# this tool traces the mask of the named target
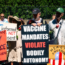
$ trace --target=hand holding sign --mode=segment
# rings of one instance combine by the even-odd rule
[[[32,23],[33,26],[36,26],[36,23]]]
[[[41,23],[37,23],[38,26],[41,26],[43,24]]]

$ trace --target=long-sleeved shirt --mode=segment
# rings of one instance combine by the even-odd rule
[[[58,24],[56,19],[52,20],[49,22],[49,30],[53,30],[53,37],[52,38],[54,39],[57,35],[58,34],[57,40],[58,39],[58,42],[57,42],[59,45],[65,45],[63,38],[64,39],[65,34],[64,33],[65,31],[64,30],[65,30],[65,21],[63,20],[63,23],[62,23],[62,19],[59,22]],[[59,29],[61,23],[62,23],[61,29],[60,29],[59,33],[58,33],[58,29]],[[56,26],[57,24],[59,25],[59,27],[57,29]],[[62,41],[63,40],[63,41]]]

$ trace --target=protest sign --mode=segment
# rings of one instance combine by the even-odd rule
[[[34,64],[37,63],[35,64],[39,63],[37,64],[41,63],[40,64],[44,63],[44,64],[48,63],[48,42],[47,44],[49,37],[49,36],[48,32],[49,34],[48,25],[34,26],[36,27],[29,25],[27,26],[22,26],[22,31],[21,29],[22,33],[22,38],[23,52],[23,63],[26,64]]]
[[[0,31],[0,61],[6,60],[7,58],[7,48],[6,35],[6,30],[2,31]]]
[[[5,30],[6,30],[7,36],[7,41],[16,41],[16,34],[17,24],[11,23],[0,23],[0,31]]]
[[[65,45],[51,45],[50,43],[49,48],[49,63],[46,65],[65,65]]]

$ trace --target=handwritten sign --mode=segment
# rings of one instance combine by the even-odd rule
[[[0,23],[0,31],[5,30],[6,30],[7,36],[7,41],[16,41],[16,34],[17,24],[11,23]]]
[[[29,26],[31,25],[27,26],[22,26],[22,38],[23,52],[23,63],[26,64],[36,64],[34,63],[38,64],[36,63],[41,64],[45,63],[45,65],[48,61],[48,43],[47,42],[49,38],[48,36],[50,36],[48,34],[49,30],[48,29],[48,25],[37,26],[33,27],[35,26]]]
[[[6,36],[6,30],[2,31],[0,31],[0,61],[6,60],[7,58],[7,49]]]

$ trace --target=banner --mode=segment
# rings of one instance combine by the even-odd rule
[[[0,61],[6,60],[7,58],[7,48],[6,35],[6,30],[4,31],[0,31]]]
[[[0,31],[6,30],[7,36],[7,41],[16,41],[16,34],[17,24],[11,23],[5,23],[1,22],[0,25]]]
[[[23,52],[23,63],[26,64],[36,64],[34,63],[38,64],[36,63],[40,64],[44,64],[48,63],[48,42],[47,44],[49,37],[49,36],[48,32],[49,34],[48,25],[34,26],[36,27],[29,25],[27,26],[22,26],[22,31],[21,29],[22,33],[22,38]]]

